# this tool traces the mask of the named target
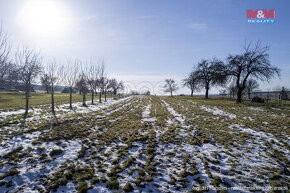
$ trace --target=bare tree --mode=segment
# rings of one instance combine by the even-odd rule
[[[103,102],[101,100],[101,96],[104,91],[105,83],[105,69],[104,62],[102,59],[101,64],[99,67],[99,77],[97,81],[97,85],[99,86],[97,86],[99,89],[99,103]]]
[[[72,104],[72,96],[73,90],[77,83],[77,80],[79,76],[79,69],[81,68],[80,63],[78,60],[73,61],[75,62],[69,61],[68,61],[66,66],[65,69],[66,72],[64,78],[64,84],[68,87],[69,87],[70,96],[69,99],[69,108],[72,109],[73,109]]]
[[[227,94],[227,90],[225,89],[223,89],[219,91],[219,95],[223,97],[225,97]]]
[[[45,90],[47,94],[50,92],[50,88],[49,77],[45,72],[41,77],[40,79],[41,81],[42,86]]]
[[[217,59],[212,59],[214,60],[203,60],[199,63],[198,64],[195,71],[194,72],[198,85],[205,88],[206,92],[205,94],[205,98],[208,99],[208,96],[209,90],[212,86],[217,85],[221,85],[225,83],[226,81],[226,75],[225,70],[226,68],[223,62],[222,61]]]
[[[148,90],[142,93],[144,95],[150,96],[151,94],[152,93]]]
[[[199,90],[199,86],[197,77],[194,72],[193,72],[189,74],[188,77],[182,80],[183,84],[184,87],[188,87],[191,91],[191,96],[193,96],[193,92],[196,90]]]
[[[91,100],[91,104],[94,105],[94,95],[97,91],[98,84],[98,80],[100,72],[100,68],[95,64],[91,62],[87,78],[88,79],[87,81],[90,88],[92,94],[91,97],[92,97]]]
[[[32,83],[34,82],[36,77],[40,74],[42,69],[41,62],[40,54],[31,49],[24,47],[23,46],[22,50],[18,50],[16,54],[16,62],[19,67],[20,73],[20,80],[24,83],[25,89],[25,99],[26,103],[25,108],[25,117],[27,116],[29,107],[29,102],[30,92],[32,88]]]
[[[111,79],[105,78],[104,83],[104,90],[105,102],[107,102],[107,93],[109,89],[111,89],[114,83],[113,79]]]
[[[45,70],[45,74],[44,76],[48,77],[48,81],[50,90],[51,100],[51,110],[54,115],[55,115],[55,102],[54,97],[55,91],[57,88],[57,87],[61,82],[64,76],[63,75],[64,70],[62,65],[57,65],[55,60],[49,62]]]
[[[230,97],[234,98],[237,93],[237,89],[238,90],[234,82],[231,84],[230,85],[228,88],[227,87]]]
[[[113,90],[113,94],[116,95],[117,95],[118,91],[120,91],[124,89],[124,85],[123,81],[118,82],[114,77],[112,80],[111,78],[111,89]]]
[[[164,92],[169,92],[171,97],[173,97],[172,93],[178,90],[178,88],[176,84],[175,80],[171,79],[165,79],[165,83],[163,87],[164,88]]]
[[[121,80],[118,84],[118,89],[116,93],[117,95],[117,92],[120,99],[121,96],[121,91],[124,91],[125,87],[123,80],[122,82]]]
[[[246,86],[245,88],[247,95],[248,93],[248,97],[250,100],[251,93],[255,90],[259,88],[259,85],[257,81],[252,79],[250,79],[246,82]]]
[[[118,88],[118,83],[116,79],[114,78],[112,78],[111,81],[111,88],[113,92],[114,95],[116,95]]]
[[[80,88],[81,93],[82,93],[83,102],[83,106],[87,106],[86,103],[86,96],[89,90],[88,88],[87,77],[87,76],[84,71],[80,74],[79,80],[77,81]]]
[[[118,84],[117,90],[116,91],[116,95],[118,91],[119,93],[119,97],[120,95],[120,91],[123,91],[125,88],[124,82],[122,81],[121,80]]]
[[[82,86],[79,80],[81,79],[78,78],[77,82],[76,80],[76,85],[75,85],[79,92],[79,95],[81,95],[81,88]],[[80,75],[79,74],[79,76],[80,76]]]
[[[4,81],[5,76],[9,74],[8,73],[12,63],[9,62],[10,45],[9,47],[8,43],[7,34],[2,30],[2,26],[0,24],[0,83],[1,85]]]
[[[17,88],[15,87],[19,86],[19,81],[20,79],[19,74],[20,70],[18,69],[17,65],[11,62],[9,62],[9,67],[8,72],[5,78],[4,77],[5,82],[4,80],[5,86],[6,88],[10,89]]]
[[[288,100],[288,96],[287,92],[290,90],[288,89],[283,86],[281,90],[280,95],[282,100]]]
[[[229,55],[227,59],[228,61],[228,75],[234,78],[238,90],[237,93],[237,102],[242,102],[242,94],[246,86],[247,81],[250,77],[258,79],[262,81],[268,81],[277,75],[279,78],[280,74],[280,70],[276,67],[272,66],[269,60],[269,56],[268,52],[270,47],[262,47],[260,41],[254,44],[250,43],[245,45],[244,51],[242,54],[234,55]]]

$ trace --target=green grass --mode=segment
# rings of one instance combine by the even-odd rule
[[[24,92],[0,92],[0,110],[24,109],[25,105],[25,96]],[[30,103],[30,107],[35,107],[39,105],[49,105],[51,101],[51,95],[46,93],[36,92],[32,92],[31,95],[29,103]],[[69,103],[69,93],[55,93],[55,102],[56,104],[60,104]],[[81,102],[82,100],[82,95],[77,94],[73,94],[72,99],[73,102]],[[91,100],[91,96],[89,93],[86,98],[87,100]],[[98,101],[98,97],[100,96],[95,96],[95,100],[96,104]],[[112,97],[112,95],[107,95],[107,99],[108,98]],[[102,94],[102,101],[104,101],[104,97]]]

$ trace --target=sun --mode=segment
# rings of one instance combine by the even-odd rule
[[[67,15],[67,11],[65,6],[58,0],[27,0],[21,8],[19,14],[18,21],[23,29],[27,32],[31,33],[33,35],[40,35],[51,36],[62,35],[68,27]]]

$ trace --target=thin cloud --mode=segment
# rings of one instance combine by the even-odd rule
[[[195,22],[191,23],[190,23],[186,25],[187,27],[195,31],[204,31],[208,29],[208,25],[206,23],[202,23]]]

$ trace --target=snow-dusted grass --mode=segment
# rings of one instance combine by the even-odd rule
[[[289,111],[259,107],[250,107],[226,101],[211,101],[195,99],[188,97],[172,97],[141,96],[139,97],[129,97],[117,100],[110,100],[105,103],[83,107],[78,103],[73,104],[75,111],[70,111],[67,104],[57,106],[58,117],[51,117],[46,109],[35,109],[26,122],[17,121],[18,113],[12,113],[2,114],[2,121],[9,120],[7,124],[0,129],[0,192],[10,191],[39,192],[112,192],[116,191],[143,192],[190,192],[199,187],[206,187],[212,190],[219,187],[248,186],[259,186],[286,187],[289,183],[289,134]]]
[[[210,108],[203,105],[201,105],[200,108],[208,112],[210,112],[214,115],[220,115],[227,116],[232,119],[232,118],[236,118],[236,115],[229,113],[223,111],[216,107]]]

